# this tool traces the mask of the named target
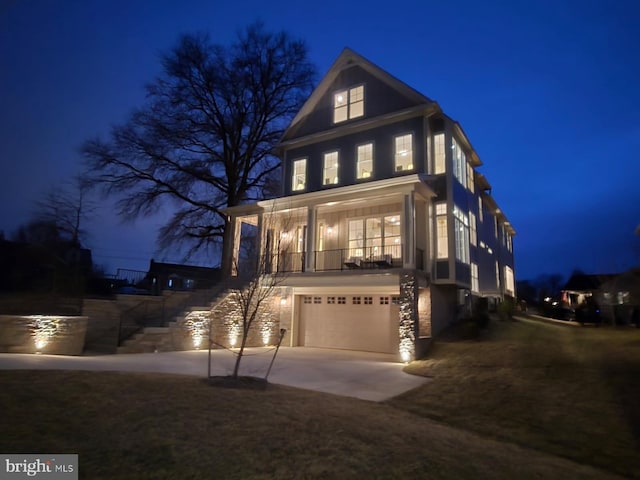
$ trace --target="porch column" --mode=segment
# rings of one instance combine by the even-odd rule
[[[415,233],[415,192],[411,192],[404,195],[403,200],[402,215],[403,213],[403,268],[408,269],[414,269],[415,267],[416,244]]]
[[[264,238],[263,238],[266,233],[263,229],[263,213],[261,212],[257,214],[257,223],[256,221],[257,234],[255,250],[257,253],[256,265],[257,269],[256,271],[260,274],[265,273],[266,262],[266,258],[265,252],[262,251],[263,246]]]
[[[232,246],[231,271],[231,276],[237,276],[238,274],[239,249],[240,247],[240,234],[241,228],[238,227],[239,218],[231,216],[230,221],[228,227],[231,231],[230,236],[233,240]]]
[[[315,267],[314,263],[316,239],[317,206],[308,206],[307,225],[307,235],[305,249],[305,271],[314,271]]]

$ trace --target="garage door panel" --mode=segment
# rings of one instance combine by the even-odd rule
[[[300,311],[300,344],[312,347],[347,349],[389,353],[397,353],[397,329],[398,307],[394,305],[379,305],[379,297],[374,297],[375,304],[352,304],[352,297],[346,297],[346,304],[326,303],[326,297],[322,297],[321,303],[302,303]]]

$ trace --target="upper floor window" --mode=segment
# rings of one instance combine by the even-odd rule
[[[443,259],[448,258],[448,241],[447,216],[446,203],[438,203],[436,206],[436,222],[437,244],[437,259]]]
[[[476,217],[474,213],[470,211],[469,213],[470,227],[470,244],[476,246],[477,244],[477,230]]]
[[[513,249],[513,240],[511,234],[507,234],[507,248],[510,253],[512,253]]]
[[[329,185],[338,183],[338,152],[336,151],[324,153],[323,174],[323,185]]]
[[[474,170],[471,164],[467,163],[467,175],[468,189],[473,193],[475,193],[474,174]]]
[[[372,142],[367,144],[357,146],[357,170],[356,174],[358,179],[368,178],[371,177],[373,168],[373,146]]]
[[[413,162],[412,133],[395,137],[395,170],[398,171],[413,170]]]
[[[439,133],[434,135],[434,174],[440,174],[445,173],[446,169],[445,164],[446,164],[445,160],[446,156],[445,149],[445,138],[444,133]]]
[[[482,197],[478,197],[478,202],[479,220],[481,222],[483,222],[483,204]]]
[[[364,87],[361,85],[356,87],[335,92],[333,97],[334,117],[334,123],[339,123],[351,119],[359,117],[364,115]]]
[[[469,229],[469,223],[468,216],[460,209],[456,206],[454,206],[454,227],[456,250],[456,259],[466,264],[470,264],[469,238],[470,236]]]
[[[466,156],[463,150],[458,143],[455,138],[452,139],[453,161],[453,170],[454,176],[466,189],[467,185],[467,167]]]
[[[300,159],[293,162],[292,175],[292,191],[297,191],[306,189],[306,159]]]

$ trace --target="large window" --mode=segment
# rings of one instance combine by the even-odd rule
[[[505,292],[511,295],[512,296],[514,296],[515,292],[514,278],[513,271],[510,266],[505,266],[504,268],[505,288]]]
[[[467,164],[467,177],[468,189],[473,193],[475,193],[474,172],[474,170],[472,166],[468,163]]]
[[[471,288],[472,292],[478,293],[479,291],[479,284],[478,265],[475,263],[471,263]]]
[[[361,85],[356,87],[339,91],[334,93],[333,101],[334,111],[334,123],[339,123],[351,119],[360,117],[364,115],[364,87]]]
[[[437,242],[437,259],[444,259],[448,258],[448,240],[446,203],[438,203],[436,206],[436,220]]]
[[[463,150],[458,143],[455,138],[452,139],[453,161],[453,168],[454,176],[466,189],[467,185],[467,167],[466,156]]]
[[[306,187],[306,159],[300,159],[293,162],[292,177],[292,190],[295,191],[304,190]]]
[[[326,153],[324,154],[323,173],[323,185],[330,185],[338,183],[338,154],[337,150],[332,152]]]
[[[383,255],[388,255],[393,259],[401,256],[400,214],[379,217],[373,217],[350,220],[348,226],[348,238],[349,256],[358,258],[369,257],[377,257]]]
[[[446,165],[445,158],[446,160],[445,145],[445,138],[444,133],[439,133],[434,135],[434,174],[440,174],[445,173],[446,169]]]
[[[479,218],[480,222],[483,222],[483,204],[482,197],[478,197]]]
[[[372,142],[367,144],[359,145],[357,147],[357,170],[356,174],[358,179],[368,178],[372,176],[373,168],[373,146]]]
[[[469,212],[470,228],[470,244],[476,246],[477,244],[477,230],[476,217],[474,213],[473,212]]]
[[[495,265],[496,283],[496,287],[499,291],[500,289],[500,274],[498,261],[495,261]]]
[[[413,150],[412,133],[395,137],[395,170],[400,171],[413,170]]]
[[[456,252],[456,259],[466,264],[470,264],[469,241],[469,221],[467,215],[462,212],[458,207],[454,206],[454,217]]]

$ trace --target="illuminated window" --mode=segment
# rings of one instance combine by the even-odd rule
[[[479,219],[480,222],[483,222],[483,202],[481,197],[478,197]]]
[[[466,189],[467,185],[467,167],[466,156],[463,150],[455,139],[452,139],[453,161],[453,170],[454,176]]]
[[[293,162],[292,185],[292,190],[295,191],[304,190],[306,187],[306,159],[300,159]]]
[[[497,239],[499,238],[498,221],[497,215],[493,217],[494,221],[494,228],[495,238]]]
[[[364,87],[361,85],[356,87],[335,92],[333,97],[334,117],[334,123],[339,123],[351,119],[360,117],[364,115]]]
[[[440,174],[445,173],[446,169],[446,164],[445,160],[446,156],[445,149],[445,137],[443,132],[438,134],[434,135],[434,174]]]
[[[475,263],[471,263],[471,290],[474,292],[479,292],[479,282],[478,269],[478,265]]]
[[[498,261],[495,261],[495,265],[496,283],[496,287],[499,291],[500,287],[500,273],[499,268]]]
[[[509,252],[512,253],[513,251],[513,239],[511,235],[509,234],[507,234],[507,247]]]
[[[436,206],[436,218],[437,226],[436,224],[437,236],[437,259],[444,259],[448,258],[448,235],[447,226],[446,203],[438,203]]]
[[[349,220],[348,227],[348,239],[349,257],[358,258],[370,258],[377,260],[396,258],[401,258],[401,223],[399,214],[380,217],[373,217]]]
[[[455,235],[456,255],[456,259],[466,264],[470,264],[469,241],[469,223],[467,215],[462,212],[458,207],[454,206],[454,219]]]
[[[474,177],[474,171],[472,166],[468,163],[467,164],[467,173],[468,189],[473,193],[475,192]]]
[[[476,217],[474,213],[470,212],[469,211],[470,229],[470,244],[476,246],[477,244],[477,230]]]
[[[324,154],[323,177],[323,185],[338,184],[338,151],[326,153]]]
[[[357,170],[356,174],[358,179],[368,178],[372,176],[373,166],[373,146],[372,142],[367,144],[357,146]]]
[[[413,156],[412,133],[395,137],[395,171],[402,171],[413,170]]]
[[[515,295],[514,276],[513,271],[510,266],[505,266],[504,269],[505,288],[505,292],[513,296]]]

